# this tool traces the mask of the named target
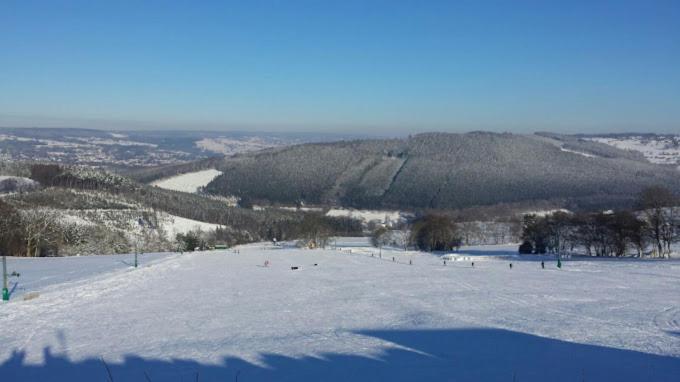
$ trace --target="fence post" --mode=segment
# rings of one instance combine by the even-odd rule
[[[3,280],[2,299],[3,301],[7,301],[9,300],[8,279],[6,261],[6,255],[3,254],[2,259],[2,264]]]

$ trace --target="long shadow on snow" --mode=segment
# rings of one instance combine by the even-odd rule
[[[227,357],[218,365],[203,364],[187,359],[164,360],[146,359],[133,355],[127,355],[121,363],[105,362],[97,357],[74,362],[66,357],[52,354],[49,348],[44,348],[45,364],[33,365],[24,363],[25,353],[17,351],[0,365],[0,381],[109,381],[109,371],[113,381],[336,381],[617,381],[677,381],[680,374],[680,358],[662,356],[605,347],[572,343],[505,330],[489,329],[457,329],[453,330],[365,330],[356,333],[385,340],[401,346],[389,348],[377,358],[343,354],[322,354],[313,357],[295,358],[272,354],[261,354],[265,367],[250,363],[239,358]]]

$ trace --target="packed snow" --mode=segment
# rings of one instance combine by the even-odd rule
[[[19,276],[12,279],[10,284],[12,295],[12,300],[20,300],[28,293],[44,291],[53,288],[59,288],[78,283],[83,286],[97,278],[111,276],[112,272],[127,271],[134,265],[134,256],[129,254],[123,255],[108,255],[86,256],[34,258],[8,258],[8,273],[17,272]],[[145,253],[138,255],[138,263],[144,266],[156,263],[170,257],[179,255],[172,253]]]
[[[308,250],[262,243],[242,246],[231,250],[162,255],[150,261],[142,259],[137,270],[128,265],[132,256],[112,256],[44,259],[9,259],[9,269],[22,275],[10,283],[24,294],[39,292],[38,297],[24,301],[20,294],[13,294],[10,302],[0,305],[0,381],[84,381],[101,380],[124,381],[376,381],[678,381],[680,365],[680,261],[571,259],[559,270],[550,257],[518,257],[515,246],[467,247],[457,253],[462,260],[445,263],[440,255],[409,251],[370,248],[364,238],[335,240],[331,249]]]
[[[222,174],[222,172],[215,169],[208,169],[205,170],[187,173],[163,179],[151,183],[151,185],[156,186],[160,188],[190,193],[196,193],[200,188],[205,186],[218,176]]]

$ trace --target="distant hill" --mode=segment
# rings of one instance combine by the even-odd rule
[[[454,208],[538,200],[561,199],[579,207],[616,206],[630,204],[636,193],[646,186],[661,184],[680,191],[680,174],[672,168],[650,163],[640,154],[576,137],[551,134],[522,135],[473,132],[464,134],[428,133],[401,139],[367,140],[305,144],[233,156],[214,164],[223,174],[212,181],[206,188],[207,192],[219,195],[232,195],[253,200],[290,204],[299,203],[332,204],[363,208]]]
[[[222,132],[190,131],[173,130],[167,131],[108,131],[89,129],[65,128],[18,128],[0,127],[0,161],[41,161],[64,164],[86,165],[121,171],[137,170],[130,176],[143,178],[150,175],[143,170],[152,167],[185,164],[201,159],[259,150],[274,147],[311,142],[345,139],[346,135],[301,133],[269,133],[229,131]]]

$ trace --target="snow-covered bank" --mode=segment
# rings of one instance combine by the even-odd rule
[[[206,170],[198,171],[179,175],[155,181],[150,185],[165,189],[190,193],[194,193],[198,191],[199,188],[204,187],[212,181],[212,180],[223,173],[221,171],[214,169],[208,169]]]
[[[167,380],[238,381],[451,381],[643,381],[676,381],[680,371],[680,261],[565,261],[562,271],[549,262],[544,270],[536,260],[507,259],[503,255],[517,250],[515,246],[465,248],[465,253],[490,257],[474,267],[464,261],[443,265],[441,258],[430,254],[383,249],[382,254],[356,240],[338,240],[338,246],[347,250],[308,250],[274,247],[263,243],[240,246],[238,254],[230,251],[183,254],[134,270],[113,273],[72,284],[60,284],[43,290],[39,298],[28,301],[14,300],[0,306],[0,344],[0,380],[106,380],[109,368],[114,381],[163,381]],[[30,265],[20,272],[31,274]]]

